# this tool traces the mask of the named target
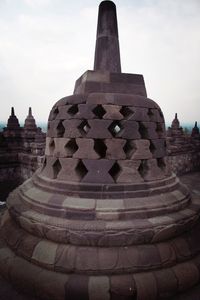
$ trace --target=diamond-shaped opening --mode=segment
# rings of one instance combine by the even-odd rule
[[[81,132],[84,136],[85,135],[89,132],[90,128],[91,128],[86,120],[83,120],[79,126],[78,127],[78,128]]]
[[[75,169],[76,172],[80,179],[80,181],[83,179],[88,172],[87,168],[85,166],[82,161],[83,160],[79,160],[79,161]]]
[[[116,181],[121,171],[121,168],[117,162],[115,162],[111,169],[110,169],[108,173],[109,173],[116,183]]]
[[[151,118],[155,115],[154,114],[151,108],[149,108],[148,111],[148,113],[147,113],[151,121],[153,119]]]
[[[164,158],[158,158],[157,160],[157,164],[160,169],[165,170],[166,166],[166,164]]]
[[[47,129],[48,130],[50,130],[50,122],[48,122]]]
[[[43,163],[42,164],[41,172],[42,171],[45,169],[45,168],[47,164],[47,160],[45,156]]]
[[[55,143],[53,138],[49,143],[49,149],[50,155],[53,155],[55,148]]]
[[[99,118],[102,119],[106,112],[106,111],[103,107],[102,105],[98,105],[92,110],[95,115]]]
[[[150,141],[150,145],[149,150],[150,148],[151,153],[155,153],[156,148],[154,144],[153,144],[151,140]]]
[[[147,162],[146,160],[142,160],[138,169],[138,171],[142,177],[144,177],[148,169]]]
[[[56,129],[57,129],[57,137],[63,137],[65,130],[64,125],[63,127],[62,121],[60,121]]]
[[[123,148],[123,149],[125,153],[127,158],[130,158],[134,152],[135,151],[135,147],[134,146],[130,140],[127,140]]]
[[[78,105],[73,105],[68,109],[68,113],[72,116],[74,116],[78,111]]]
[[[148,137],[148,133],[147,128],[142,124],[144,123],[139,122],[139,132],[141,136],[141,139],[147,139]]]
[[[59,112],[58,108],[56,107],[53,112],[53,119],[55,119]]]
[[[163,133],[163,129],[161,123],[156,123],[156,131],[159,135],[159,133]]]
[[[54,176],[53,174],[54,179],[57,178],[58,174],[60,171],[62,167],[58,158],[53,165],[52,168],[53,166],[53,172]]]
[[[104,158],[106,155],[107,147],[104,142],[104,140],[99,139],[95,139],[94,142],[94,150],[99,154],[100,158]]]
[[[123,127],[120,122],[116,121],[114,121],[108,128],[108,129],[114,137],[116,136],[122,131]]]
[[[66,144],[65,147],[65,148],[67,151],[71,156],[78,150],[78,145],[77,147],[76,140],[74,139],[69,140]]]
[[[120,113],[124,116],[125,119],[129,119],[134,113],[129,107],[125,106],[124,106],[120,109]]]

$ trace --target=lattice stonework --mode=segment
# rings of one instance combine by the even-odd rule
[[[92,96],[88,99],[81,96],[76,96],[75,100],[76,104],[73,104],[73,96],[67,97],[60,100],[53,108],[50,114],[49,119],[46,146],[46,161],[43,170],[43,176],[45,173],[52,174],[52,179],[68,180],[77,182],[92,183],[140,183],[143,181],[150,181],[165,178],[167,171],[166,164],[164,158],[166,154],[165,129],[163,114],[157,104],[148,98],[140,96],[142,104],[141,108],[138,103],[138,97],[130,96],[123,106],[123,95],[117,98],[116,104],[110,104],[108,94],[99,94],[99,101],[93,101]]]

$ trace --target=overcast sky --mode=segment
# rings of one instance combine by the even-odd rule
[[[61,98],[73,93],[75,80],[81,76],[86,70],[93,68],[97,18],[99,1],[95,0],[0,0],[0,97],[1,101],[0,116],[0,121],[6,121],[10,113],[10,109],[13,105],[17,116],[22,123],[28,113],[28,107],[32,106],[33,113],[37,121],[47,121],[49,112],[54,103]],[[166,122],[171,122],[176,111],[181,123],[188,123],[200,120],[200,0],[116,0],[122,69],[123,72],[143,74],[145,80],[148,96],[156,101],[164,112]]]

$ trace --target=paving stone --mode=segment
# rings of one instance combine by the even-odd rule
[[[56,254],[57,246],[56,244],[49,241],[42,240],[36,245],[33,252],[32,259],[33,260],[39,263],[54,267]]]
[[[157,287],[157,283],[155,278],[153,274],[149,272],[148,273],[134,274],[134,279],[136,284],[137,294],[137,300],[153,300],[157,299],[158,292]]]
[[[74,246],[64,245],[60,244],[62,245],[58,245],[56,253],[55,262],[55,269],[56,271],[67,272],[72,272],[75,268],[76,251],[76,247]]]
[[[68,281],[65,286],[65,299],[67,299],[80,300],[80,293],[81,295],[81,300],[86,300],[91,299],[89,298],[88,283],[88,278],[87,276],[75,275],[71,275]]]
[[[180,264],[173,267],[173,270],[178,281],[178,290],[180,291],[184,291],[190,288],[199,282],[199,273],[198,269],[194,264],[189,262],[185,262],[185,263]]]
[[[169,299],[177,292],[178,288],[178,284],[176,276],[174,272],[170,269],[166,269],[162,270],[159,270],[154,272],[154,275],[156,279],[158,292],[158,296],[162,299],[169,298]]]
[[[91,276],[89,279],[88,290],[89,288],[89,299],[92,300],[108,300],[110,299],[110,295],[109,291],[110,287],[109,282],[109,278],[106,276],[98,276],[100,277]]]
[[[110,281],[110,286],[111,300],[124,299],[135,299],[132,297],[136,296],[136,290],[134,281],[132,275],[121,275],[117,276],[111,276]],[[120,297],[122,298],[119,298]]]

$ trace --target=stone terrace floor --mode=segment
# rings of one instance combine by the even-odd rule
[[[0,276],[0,300],[38,300],[38,299],[30,297],[25,296],[20,294],[12,288],[12,286],[2,278]],[[199,202],[200,200],[200,172],[196,172],[192,173],[189,173],[180,177],[181,181],[188,186],[192,194],[199,195]],[[196,295],[198,294],[199,296],[195,296],[194,294],[194,298],[192,295],[188,296],[185,294],[186,295],[181,295],[175,298],[174,300],[198,300],[200,299],[200,289],[199,285],[196,289]],[[0,217],[3,212],[4,208],[0,206]]]

